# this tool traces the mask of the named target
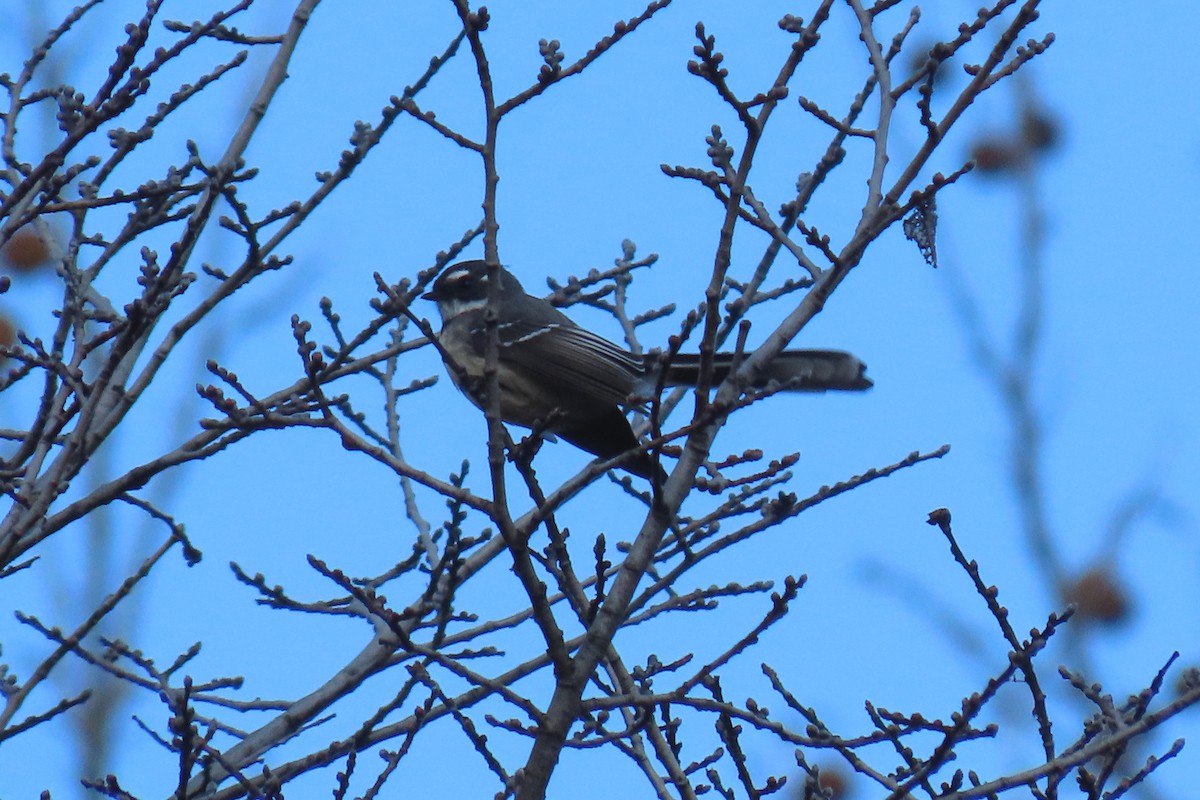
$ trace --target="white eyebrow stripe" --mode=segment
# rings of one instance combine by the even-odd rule
[[[448,283],[457,283],[472,277],[472,271],[470,268],[460,267],[444,274],[442,279]],[[487,273],[482,273],[477,276],[481,282],[486,282],[488,278]]]

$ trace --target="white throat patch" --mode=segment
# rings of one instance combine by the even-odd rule
[[[438,309],[444,323],[462,314],[486,308],[487,302],[486,298],[469,300],[460,298],[450,298],[438,301]]]

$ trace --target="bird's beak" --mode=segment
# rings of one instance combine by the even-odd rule
[[[434,292],[435,291],[431,290],[421,295],[421,299],[437,302],[437,297]]]

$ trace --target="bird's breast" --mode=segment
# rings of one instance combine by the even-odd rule
[[[549,420],[559,406],[562,399],[549,396],[541,383],[510,362],[506,362],[501,355],[498,367],[498,376],[500,388],[500,413],[503,421],[527,427]],[[484,409],[485,387],[485,361],[477,332],[467,326],[448,325],[438,337],[445,352],[455,362],[448,369],[452,382],[480,409]]]

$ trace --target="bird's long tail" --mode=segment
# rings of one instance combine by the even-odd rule
[[[865,375],[866,365],[852,354],[843,351],[810,349],[784,351],[773,361],[754,384],[755,388],[766,388],[774,381],[788,391],[861,391],[873,387],[873,382]],[[700,356],[696,354],[678,354],[671,361],[667,368],[665,385],[696,385],[700,374]],[[716,385],[728,378],[733,362],[733,353],[718,353],[714,358],[712,383]],[[647,360],[648,371],[654,372],[657,355],[648,355]]]

